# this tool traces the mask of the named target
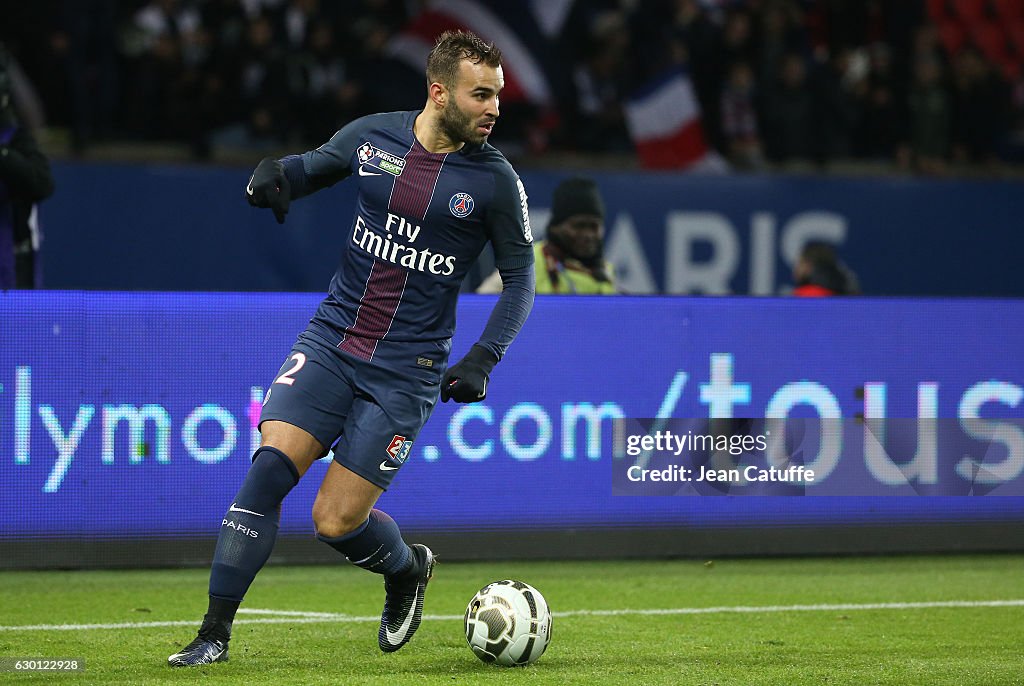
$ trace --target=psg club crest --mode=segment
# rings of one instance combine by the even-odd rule
[[[459,218],[464,218],[470,214],[474,208],[474,200],[468,193],[460,192],[452,196],[449,203],[449,208],[453,215]]]

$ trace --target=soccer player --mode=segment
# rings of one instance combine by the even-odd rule
[[[423,110],[369,115],[346,125],[321,147],[298,156],[261,160],[246,189],[250,204],[271,209],[282,224],[291,200],[304,197],[353,175],[359,187],[355,214],[347,225],[343,255],[329,291],[306,330],[301,333],[267,393],[260,420],[262,440],[243,483],[223,519],[210,574],[209,605],[196,639],[168,659],[173,667],[226,661],[233,617],[251,582],[269,557],[277,532],[282,501],[312,464],[333,446],[335,456],[322,482],[312,510],[317,537],[359,567],[384,576],[385,599],[378,636],[381,651],[395,652],[409,641],[421,621],[424,593],[434,566],[434,555],[424,544],[406,545],[394,520],[373,506],[402,466],[438,398],[464,403],[484,400],[490,373],[522,326],[532,306],[534,294],[533,255],[525,189],[513,168],[487,140],[499,113],[498,98],[504,84],[500,50],[467,32],[444,32],[427,59],[428,98]],[[480,338],[462,360],[446,370],[458,291],[464,276],[489,240],[506,286]]]

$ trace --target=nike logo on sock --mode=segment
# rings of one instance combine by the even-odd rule
[[[260,513],[238,507],[233,503],[229,509],[229,512],[239,512],[251,514],[257,516],[263,517],[264,515]]]

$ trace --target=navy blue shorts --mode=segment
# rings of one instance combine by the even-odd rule
[[[277,420],[299,427],[314,436],[325,448],[333,447],[334,461],[385,490],[408,457],[414,441],[437,402],[447,346],[439,346],[440,354],[417,355],[415,351],[400,357],[390,355],[402,368],[390,369],[364,361],[339,350],[307,330],[300,335],[269,389],[263,404],[260,421]],[[429,366],[423,366],[429,357],[439,357]]]

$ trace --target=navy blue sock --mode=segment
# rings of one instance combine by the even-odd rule
[[[272,551],[279,525],[281,501],[299,481],[299,474],[293,462],[283,453],[272,447],[261,447],[256,451],[249,471],[235,499],[223,519],[211,569],[209,591],[211,598],[211,613],[216,606],[218,614],[229,613],[232,617],[217,617],[230,625],[234,612],[258,572],[266,562]],[[213,602],[217,600],[232,601],[229,603]]]
[[[352,564],[387,577],[397,576],[409,570],[413,562],[412,552],[402,538],[398,526],[390,516],[380,510],[372,509],[368,519],[361,527],[340,537],[330,538],[317,534],[317,538],[342,553]]]

